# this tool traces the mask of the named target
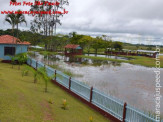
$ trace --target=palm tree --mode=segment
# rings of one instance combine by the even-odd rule
[[[23,23],[24,22],[27,26],[27,23],[25,19],[25,17],[21,12],[21,10],[16,11],[19,13],[16,15],[15,23],[17,27],[17,39],[18,37],[18,28],[19,24]]]
[[[5,21],[7,21],[12,27],[12,31],[13,33],[16,23],[16,15],[14,14],[10,14],[6,15]]]
[[[26,65],[24,70],[22,70],[22,77],[26,76],[26,73],[30,71],[31,72],[32,72],[34,80],[34,83],[37,83],[38,79],[40,79],[40,77],[41,77],[39,72],[30,67]]]
[[[9,55],[11,59],[12,68],[12,70],[14,66],[13,66],[15,63],[16,57],[15,56],[11,56]]]
[[[47,92],[47,86],[49,80],[50,82],[50,79],[47,74],[46,69],[43,67],[42,67],[37,70],[37,71],[45,82],[45,92]]]
[[[27,59],[27,53],[19,53],[21,54],[17,54],[16,57],[19,65],[18,69],[20,70],[20,65],[22,65],[26,62],[27,62],[28,57]]]
[[[45,84],[45,92],[47,92],[48,82],[52,81],[50,80],[52,79],[56,76],[55,75],[49,76],[48,75],[45,67],[40,67],[42,68],[38,68],[37,71],[43,80],[44,80]]]
[[[13,44],[14,42],[14,30],[16,23],[16,15],[12,13],[13,14],[10,14],[6,15],[5,21],[9,23],[12,27],[13,39]],[[13,54],[14,48],[12,51],[12,55]]]

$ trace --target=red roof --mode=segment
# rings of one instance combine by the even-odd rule
[[[20,39],[18,39],[12,36],[8,35],[4,35],[0,36],[0,44],[19,44],[26,45],[30,45],[30,43],[25,41],[23,42],[20,41]]]
[[[65,48],[76,49],[78,46],[79,48],[79,45],[69,44],[65,46]]]

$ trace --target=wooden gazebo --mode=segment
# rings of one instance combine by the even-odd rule
[[[80,46],[80,45],[69,44],[65,46],[65,55],[68,56],[81,55],[83,54],[83,50]]]

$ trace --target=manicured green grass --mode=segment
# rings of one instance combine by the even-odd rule
[[[88,56],[80,55],[82,56],[77,56],[75,57],[87,58],[97,60],[106,60],[116,62],[122,63],[120,62],[133,64],[137,65],[140,65],[148,67],[155,67],[156,60],[154,59],[156,58],[152,58],[140,56],[122,56],[128,58],[133,58],[133,60],[126,60],[114,59],[102,57]],[[163,56],[160,56],[160,62],[163,62]],[[163,68],[163,63],[161,63],[160,67]]]
[[[18,66],[14,66],[14,69],[12,69],[10,64],[8,64],[0,63],[0,121],[5,122],[43,122],[47,121],[56,122],[89,122],[89,117],[92,116],[93,118],[93,122],[105,122],[109,121],[100,114],[70,95],[69,94],[50,82],[48,84],[48,91],[46,94],[44,91],[44,81],[40,80],[39,80],[37,84],[33,84],[33,75],[30,71],[28,76],[22,77],[21,74],[24,67],[25,66],[21,66],[21,70],[19,70],[18,71]],[[66,99],[68,104],[68,108],[69,109],[65,110],[61,108],[62,107],[63,99]]]
[[[148,67],[155,67],[156,65],[156,59],[155,58],[151,58],[140,56],[130,56],[128,57],[133,57],[134,59],[135,60],[130,60],[129,63],[134,64],[140,65]],[[163,58],[161,58],[163,56],[160,56],[160,63],[161,62],[163,62]],[[163,68],[163,64],[161,63],[160,67]]]

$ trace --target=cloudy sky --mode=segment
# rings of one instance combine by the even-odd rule
[[[155,44],[163,45],[163,9],[162,4],[163,6],[163,0],[99,0],[86,0],[88,1],[82,0],[69,0],[70,5],[65,8],[70,12],[62,18],[61,23],[62,21],[62,26],[58,26],[57,33],[68,33],[74,31],[78,32],[80,34],[86,34],[94,36],[99,35],[103,35],[103,34],[107,35],[115,41],[119,40],[120,41],[132,43]],[[20,6],[16,7],[12,6],[9,6],[9,0],[3,1],[5,0],[0,0],[0,11],[9,10],[15,10],[19,9],[24,10],[29,10],[30,6]],[[12,27],[8,23],[4,22],[5,15],[0,14],[0,29],[7,29]],[[26,16],[27,22],[28,20],[28,24],[26,27],[23,23],[20,28],[26,30],[30,28],[30,21],[32,17]],[[24,0],[17,0],[18,2],[22,2]],[[25,0],[32,2],[35,0]]]

